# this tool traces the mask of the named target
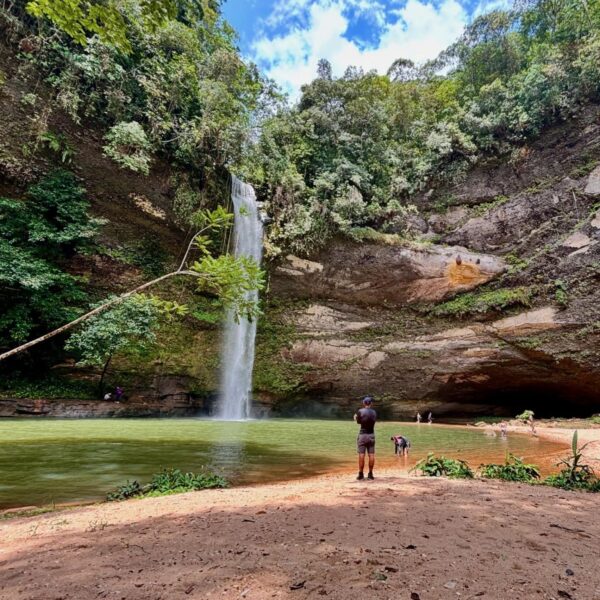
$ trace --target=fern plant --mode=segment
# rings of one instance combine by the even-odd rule
[[[419,461],[410,471],[420,471],[422,475],[433,477],[446,476],[450,478],[465,478],[472,479],[474,476],[473,472],[467,463],[463,460],[448,458],[444,456],[436,457],[433,453],[429,453],[426,458]]]

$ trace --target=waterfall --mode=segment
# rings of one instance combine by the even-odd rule
[[[249,418],[251,409],[252,374],[254,361],[256,326],[256,319],[250,321],[243,316],[236,320],[232,311],[227,314],[224,336],[221,371],[221,391],[218,418],[226,420],[237,420]],[[251,185],[247,184],[232,176],[232,199],[234,211],[233,250],[235,256],[246,256],[254,258],[257,262],[261,261],[263,228],[259,215],[254,191]],[[248,298],[257,301],[258,291],[248,292]]]

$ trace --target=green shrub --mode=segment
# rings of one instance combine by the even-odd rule
[[[25,340],[35,334],[63,324],[79,315],[86,296],[80,286],[80,279],[63,270],[66,261],[76,253],[85,250],[99,230],[102,220],[93,218],[88,214],[89,204],[83,191],[74,175],[65,171],[55,171],[29,188],[25,200],[5,198],[0,199],[0,346],[5,347]]]
[[[578,470],[574,476],[569,469],[563,469],[557,474],[549,476],[544,480],[544,484],[555,487],[571,491],[574,490],[582,490],[592,492],[600,492],[600,480],[589,466],[585,465]]]
[[[481,464],[480,469],[481,477],[495,479],[500,479],[509,481],[531,482],[540,478],[540,474],[538,467],[534,465],[524,463],[522,459],[517,457],[512,454],[507,454],[504,464]]]
[[[568,288],[567,284],[561,280],[557,280],[554,282],[555,286],[555,299],[557,303],[562,307],[566,307],[569,301]]]
[[[520,414],[515,417],[518,421],[519,420],[523,422],[527,422],[534,417],[534,412],[530,410],[526,410]]]
[[[22,375],[18,373],[0,376],[0,398],[48,399],[54,398],[63,399],[98,399],[97,389],[92,382],[68,379],[57,375],[50,375],[33,378],[32,374]]]
[[[592,492],[600,492],[600,480],[596,475],[593,469],[588,465],[580,463],[583,455],[583,451],[588,444],[578,447],[578,432],[575,430],[572,440],[571,455],[561,460],[558,464],[563,465],[563,469],[557,474],[548,477],[544,480],[544,484],[568,490],[584,490]]]
[[[129,122],[120,122],[111,128],[105,137],[108,143],[104,148],[105,155],[112,159],[120,165],[133,171],[142,173],[147,175],[149,172],[151,160],[149,153],[151,149],[151,145],[142,126],[136,121]]]
[[[143,485],[136,481],[126,483],[107,495],[107,500],[111,501],[124,500],[129,498],[167,495],[175,493],[181,493],[195,490],[226,487],[228,483],[224,478],[211,472],[194,473],[190,472],[185,473],[178,469],[164,469],[161,473],[155,474],[149,484]]]
[[[463,478],[472,479],[474,476],[473,472],[466,462],[458,459],[447,458],[443,456],[437,457],[432,453],[429,453],[426,458],[418,462],[410,471],[420,471],[422,475],[433,477],[446,476],[452,478]]]
[[[116,488],[116,490],[107,494],[107,501],[117,501],[124,500],[135,497],[142,496],[144,492],[143,488],[138,481],[135,480],[132,482],[127,481],[127,483]]]

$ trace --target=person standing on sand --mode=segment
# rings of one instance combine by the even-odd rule
[[[428,417],[427,419],[429,424],[432,424],[433,420],[432,412],[431,411],[428,413]]]
[[[358,410],[354,416],[355,422],[360,425],[357,441],[358,461],[359,471],[357,479],[364,480],[364,472],[365,454],[368,453],[369,457],[369,463],[368,480],[374,480],[373,471],[375,459],[375,438],[374,429],[377,418],[376,412],[372,407],[372,398],[368,396],[363,399],[363,407]]]
[[[416,417],[416,421],[417,423],[421,423],[422,419],[420,412],[417,412]]]
[[[533,413],[531,413],[528,418],[528,423],[530,427],[531,433],[532,435],[537,436],[537,434],[535,426]]]

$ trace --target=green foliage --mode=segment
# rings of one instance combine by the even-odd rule
[[[508,196],[500,195],[495,197],[493,201],[485,203],[478,204],[473,211],[473,216],[481,216],[492,210],[501,206],[510,200]]]
[[[200,275],[198,279],[198,291],[213,294],[219,297],[225,306],[231,309],[237,317],[244,316],[250,319],[258,317],[260,310],[251,292],[263,289],[264,285],[264,274],[259,265],[254,260],[244,256],[236,257],[228,254],[215,257],[207,254],[191,265],[190,270]]]
[[[434,307],[431,311],[435,316],[455,316],[462,317],[467,315],[480,314],[484,314],[493,311],[501,311],[505,309],[517,306],[530,306],[533,294],[533,289],[524,287],[508,288],[496,290],[480,292],[473,292],[462,294],[451,300]]]
[[[10,10],[30,36],[40,40],[39,48],[29,56],[56,92],[55,103],[77,120],[90,117],[107,128],[105,153],[126,168],[147,174],[153,156],[159,156],[179,167],[190,168],[204,187],[217,187],[223,168],[240,164],[259,114],[267,110],[277,97],[270,83],[263,80],[254,66],[243,61],[237,49],[233,29],[221,18],[219,0],[133,0],[129,1],[31,0],[29,10],[46,19],[34,21],[12,4]]]
[[[271,304],[266,311],[265,318],[258,321],[253,380],[254,389],[274,394],[280,397],[291,397],[296,393],[301,392],[304,387],[304,378],[306,374],[312,367],[308,365],[299,364],[284,357],[282,351],[290,346],[298,338],[298,333],[294,325],[288,317],[290,312],[293,308],[288,302],[281,304]]]
[[[527,268],[529,264],[529,260],[518,257],[515,253],[511,253],[504,256],[506,261],[509,265],[509,274],[515,274],[520,272]]]
[[[86,45],[90,36],[97,35],[102,42],[113,47],[126,54],[131,53],[132,47],[128,34],[126,18],[131,18],[138,7],[143,26],[152,34],[170,19],[174,19],[182,8],[196,11],[201,18],[215,19],[217,2],[209,0],[198,2],[180,2],[176,0],[142,0],[137,7],[112,0],[102,1],[66,0],[29,0],[26,6],[27,11],[32,15],[39,18],[45,17],[59,30],[65,33],[76,43]]]
[[[508,481],[516,481],[529,483],[539,479],[540,475],[539,469],[534,465],[524,463],[522,458],[518,458],[512,454],[507,454],[504,464],[481,464],[480,469],[481,477],[495,479],[500,479]]]
[[[50,398],[69,399],[97,399],[97,387],[88,381],[82,381],[64,378],[56,375],[46,375],[36,376],[30,373],[13,373],[4,375],[0,379],[0,398],[46,399]]]
[[[583,451],[589,444],[585,444],[581,447],[578,447],[578,433],[576,430],[573,435],[571,447],[571,455],[561,460],[558,464],[564,467],[558,474],[547,477],[544,481],[544,483],[551,486],[569,490],[584,490],[592,492],[600,492],[600,480],[590,466],[582,463]]]
[[[52,328],[74,318],[78,315],[85,297],[77,279],[62,270],[62,263],[77,252],[85,249],[96,234],[102,221],[91,218],[88,214],[89,204],[82,189],[72,174],[58,170],[30,188],[24,200],[0,198],[0,306],[0,346],[23,341],[33,332]]]
[[[140,240],[134,243],[118,246],[111,246],[99,245],[90,250],[95,253],[107,256],[116,261],[135,266],[140,268],[145,275],[150,278],[154,278],[166,273],[171,266],[172,259],[159,243],[155,237],[145,236]]]
[[[597,415],[593,415],[590,419],[593,424],[600,425],[600,414],[595,414]]]
[[[568,288],[567,283],[561,280],[555,280],[554,284],[555,286],[555,299],[558,304],[562,307],[566,307],[569,301]]]
[[[270,231],[271,243],[279,250],[287,247],[297,252],[310,252],[337,233],[347,234],[355,227],[402,233],[407,227],[406,211],[412,197],[442,182],[459,182],[471,165],[490,157],[511,156],[514,169],[519,170],[528,142],[549,125],[574,115],[582,104],[600,99],[600,12],[596,2],[528,0],[509,11],[494,11],[474,19],[459,40],[434,60],[419,68],[402,58],[396,61],[386,76],[350,67],[342,77],[331,76],[331,66],[325,63],[314,81],[303,87],[298,105],[278,112],[263,125],[262,136],[252,152],[248,170],[264,196],[270,199],[274,223]],[[506,201],[500,196],[492,203],[476,208],[477,215]]]
[[[523,422],[527,422],[534,417],[534,412],[530,410],[525,410],[520,414],[515,417],[515,418]]]
[[[104,148],[104,153],[123,167],[133,171],[142,173],[147,175],[150,169],[151,159],[148,153],[151,149],[151,145],[142,126],[136,121],[129,122],[120,122],[111,128],[108,132],[105,137],[108,143]]]
[[[433,453],[429,453],[426,458],[419,461],[410,471],[418,471],[423,475],[433,477],[446,476],[450,478],[461,478],[472,479],[474,476],[473,472],[466,462],[458,459],[445,458],[444,456],[436,457]]]
[[[141,484],[136,480],[135,480],[117,487],[114,491],[107,493],[107,501],[120,501],[135,497],[142,496],[144,492]]]
[[[197,474],[189,472],[185,473],[178,469],[165,469],[161,473],[155,474],[149,484],[143,485],[136,481],[128,482],[106,496],[109,501],[123,500],[134,497],[158,496],[212,488],[222,488],[228,485],[227,481],[222,477],[213,473],[206,471]]]
[[[43,145],[58,155],[62,163],[68,164],[72,162],[74,155],[74,150],[63,134],[55,134],[49,131],[46,131],[38,136],[37,141],[38,143]]]
[[[213,326],[220,324],[223,318],[223,304],[221,300],[217,298],[209,298],[200,296],[195,299],[195,301],[189,304],[190,310],[190,316],[205,324]]]
[[[79,358],[79,364],[87,366],[105,366],[114,354],[121,352],[140,354],[146,351],[156,338],[156,329],[160,322],[161,317],[186,314],[186,308],[176,303],[140,294],[136,294],[125,300],[120,302],[114,307],[90,318],[74,333],[69,337],[65,345],[65,349],[76,354]]]

